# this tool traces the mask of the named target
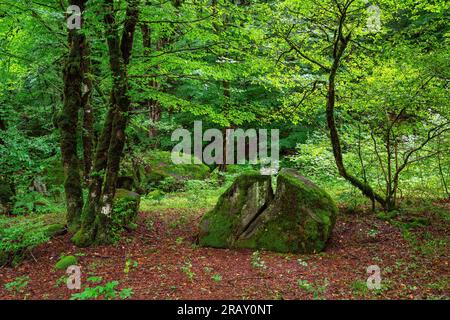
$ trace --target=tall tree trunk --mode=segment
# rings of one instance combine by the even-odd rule
[[[127,124],[127,115],[131,102],[128,96],[128,81],[127,66],[130,60],[134,37],[135,28],[138,20],[138,8],[139,0],[129,0],[128,3],[122,37],[119,36],[113,4],[113,0],[105,0],[105,22],[107,30],[107,41],[109,53],[110,67],[113,79],[110,106],[97,147],[96,152],[88,200],[83,211],[82,227],[72,239],[77,246],[88,246],[94,243],[104,243],[109,242],[109,229],[118,174],[125,143],[125,131]]]
[[[64,184],[67,209],[67,222],[70,231],[75,231],[79,228],[81,213],[83,206],[82,188],[77,147],[78,123],[78,114],[82,105],[83,63],[83,52],[86,45],[85,36],[75,28],[69,31],[68,41],[69,43],[69,55],[66,61],[64,69],[64,102],[62,111],[59,117],[59,121],[58,125],[61,132],[61,149],[65,178]],[[83,12],[85,0],[71,0],[69,5],[77,5]]]
[[[91,102],[91,95],[93,87],[91,76],[91,63],[89,58],[90,54],[88,44],[83,49],[83,56],[85,57],[82,62],[82,71],[84,75],[82,93],[83,128],[82,133],[83,148],[84,180],[88,184],[89,177],[92,169],[93,163],[94,141],[94,111]]]
[[[227,156],[229,143],[234,143],[234,140],[230,140],[227,134],[227,129],[231,129],[230,125],[229,127],[223,128],[222,133],[223,131],[223,163],[219,165],[219,171],[222,172],[226,172],[227,170],[227,162],[228,158]],[[230,82],[225,80],[221,83],[223,83],[223,92],[224,98],[225,100],[223,108],[225,112],[228,109],[229,105],[229,101],[231,97],[230,86]]]

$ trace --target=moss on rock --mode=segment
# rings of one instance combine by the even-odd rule
[[[60,258],[60,260],[56,263],[55,268],[55,269],[60,270],[66,270],[69,266],[76,265],[77,265],[77,261],[76,257],[72,256],[64,256]]]
[[[53,237],[65,234],[67,231],[67,229],[65,225],[63,224],[52,224],[45,227],[45,235],[50,238],[54,238]]]
[[[221,248],[226,248],[232,246],[236,239],[236,234],[240,233],[250,221],[256,217],[267,205],[271,199],[273,195],[271,184],[271,178],[266,176],[261,176],[258,172],[250,171],[239,176],[229,188],[221,196],[218,202],[213,210],[205,214],[201,222],[199,240],[200,245]]]
[[[112,220],[115,227],[121,228],[125,228],[133,224],[136,219],[138,213],[140,201],[140,195],[134,192],[124,189],[117,189],[115,194],[113,210],[112,216]]]
[[[263,249],[280,252],[309,253],[317,253],[324,249],[334,226],[337,214],[337,208],[329,195],[313,183],[300,175],[295,170],[285,169],[279,173],[276,193],[273,198],[271,187],[265,187],[267,194],[264,203],[256,200],[255,193],[248,191],[259,187],[251,187],[264,179],[270,183],[270,177],[260,176],[258,172],[250,174],[246,173],[237,178],[233,185],[222,195],[215,209],[205,215],[200,226],[199,245],[226,248],[236,247],[240,248]]]

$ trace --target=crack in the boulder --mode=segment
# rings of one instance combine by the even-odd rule
[[[272,202],[274,200],[275,196],[271,186],[269,186],[269,190],[270,194],[268,199],[258,210],[251,220],[247,223],[238,236],[237,239],[247,239],[253,235],[253,232],[258,226],[257,220],[266,210]]]
[[[264,212],[267,208],[269,204],[272,200],[268,201],[270,202],[264,204],[258,211],[250,222],[245,226],[243,230],[238,237],[238,239],[242,239],[246,240],[247,239],[253,235],[253,231],[258,227],[258,223],[255,223],[258,219]]]

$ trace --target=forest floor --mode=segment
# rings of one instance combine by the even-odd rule
[[[61,255],[75,255],[82,272],[83,289],[93,285],[85,280],[90,277],[101,277],[103,284],[112,281],[119,281],[118,289],[131,288],[133,292],[131,299],[444,299],[450,299],[449,220],[450,202],[442,202],[435,205],[446,212],[446,219],[433,212],[421,212],[431,221],[430,225],[412,229],[404,229],[377,218],[375,214],[362,211],[356,212],[341,212],[329,244],[325,252],[315,255],[282,254],[263,251],[256,253],[250,250],[228,250],[197,247],[195,240],[198,223],[205,210],[189,210],[171,209],[155,212],[140,213],[137,230],[128,234],[116,245],[80,249],[72,245],[68,235],[59,237],[33,250],[33,256],[14,269],[6,267],[0,270],[0,299],[69,299],[76,291],[70,291],[62,280],[66,272],[55,270],[54,266]],[[381,289],[373,291],[367,288],[366,281],[370,274],[365,270],[372,265],[379,265],[381,273]],[[29,278],[27,285],[19,290],[6,290],[4,284],[11,283],[20,276]]]

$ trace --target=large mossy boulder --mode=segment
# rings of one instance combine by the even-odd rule
[[[200,224],[199,245],[221,248],[240,248],[263,249],[279,252],[306,253],[317,253],[324,249],[334,226],[337,214],[337,209],[332,199],[327,193],[292,169],[283,169],[278,176],[276,193],[273,195],[270,176],[262,176],[257,173],[246,173],[238,177],[231,187],[221,196],[215,208],[204,216]]]
[[[183,155],[189,163],[185,164],[174,164],[171,157],[171,152],[156,150],[151,150],[140,155],[133,161],[125,159],[122,164],[122,175],[125,176],[133,177],[137,186],[145,193],[147,193],[165,182],[169,189],[173,187],[174,189],[181,188],[185,180],[202,180],[208,177],[210,171],[209,167],[202,163],[198,164],[194,163],[194,156],[187,155]],[[175,190],[166,190],[170,192]]]

